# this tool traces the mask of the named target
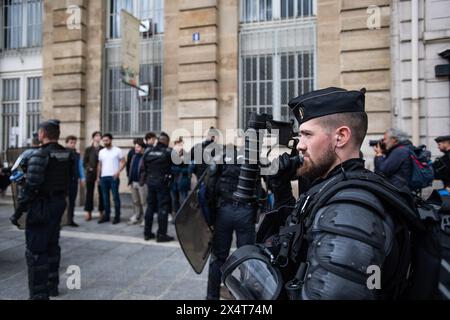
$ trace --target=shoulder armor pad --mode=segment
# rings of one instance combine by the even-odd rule
[[[386,244],[387,238],[386,226],[381,216],[370,207],[353,202],[348,201],[346,202],[335,202],[325,206],[317,211],[312,228],[312,232],[321,232],[332,233],[357,240],[378,248],[384,248]]]
[[[331,198],[327,202],[327,204],[338,203],[338,202],[357,203],[369,207],[377,212],[383,216],[385,216],[385,209],[383,205],[379,199],[375,195],[370,192],[366,190],[359,189],[353,188],[349,188],[347,189],[343,189],[338,192]]]

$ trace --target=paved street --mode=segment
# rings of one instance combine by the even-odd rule
[[[176,241],[164,244],[159,244],[152,240],[148,242],[144,241],[142,236],[143,228],[138,225],[129,226],[125,222],[131,214],[131,210],[124,210],[122,223],[118,225],[107,224],[97,225],[97,219],[85,223],[81,211],[76,212],[76,222],[80,224],[79,228],[62,228],[60,245],[62,250],[62,256],[60,272],[60,299],[68,300],[75,299],[185,299],[204,299],[206,291],[207,266],[202,275],[197,275],[189,265]],[[12,208],[4,205],[0,205],[0,299],[28,299],[24,232],[17,229],[9,223],[9,218]],[[66,285],[67,277],[66,270],[70,265],[78,265],[81,270],[81,290],[69,290]],[[174,225],[169,224],[169,235],[175,235]]]

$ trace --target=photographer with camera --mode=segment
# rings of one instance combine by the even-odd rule
[[[432,165],[435,173],[435,178],[442,180],[445,188],[450,192],[450,135],[445,136],[440,136],[435,139],[439,150],[443,153],[443,157],[436,158]]]
[[[407,134],[400,130],[393,128],[391,128],[384,133],[383,143],[379,143],[373,148],[376,154],[374,161],[375,168],[375,172],[383,174],[387,179],[390,182],[395,186],[401,189],[406,187],[409,191],[409,182],[412,170],[410,158],[410,150],[412,149],[412,145],[408,138]]]

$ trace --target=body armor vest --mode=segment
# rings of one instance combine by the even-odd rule
[[[73,168],[73,157],[72,152],[65,149],[60,149],[51,148],[44,150],[48,155],[48,164],[45,171],[45,180],[42,186],[41,193],[46,195],[65,192],[67,191],[71,175]]]
[[[170,149],[162,145],[157,145],[146,152],[144,156],[145,170],[147,178],[152,178],[163,179],[166,175],[170,173],[171,160],[170,155]]]

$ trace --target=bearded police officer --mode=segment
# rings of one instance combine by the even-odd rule
[[[360,148],[367,132],[368,120],[365,111],[365,89],[358,91],[349,91],[338,88],[329,88],[308,93],[294,99],[289,104],[300,125],[300,138],[297,148],[303,156],[304,162],[298,171],[299,175],[311,179],[312,183],[308,191],[302,194],[284,227],[261,246],[246,247],[234,253],[223,267],[223,282],[237,298],[258,299],[288,298],[295,299],[380,299],[396,297],[406,277],[408,265],[405,258],[408,254],[408,234],[402,231],[398,210],[394,210],[385,200],[385,196],[406,204],[405,209],[410,195],[403,193],[379,176],[365,169],[364,162],[360,157]],[[374,286],[368,286],[368,270],[382,270],[381,283]],[[388,194],[376,191],[371,182],[377,183],[378,190],[389,190]],[[267,260],[265,267],[254,268]],[[241,273],[232,273],[239,267]],[[258,281],[264,278],[264,284]]]
[[[71,152],[58,144],[60,133],[59,120],[50,120],[40,124],[38,132],[39,140],[42,144],[38,149],[34,150],[29,158],[23,195],[19,200],[20,204],[27,207],[26,233],[26,259],[28,267],[28,274],[30,298],[39,300],[58,295],[60,255],[59,239],[61,218],[67,206],[65,201],[69,182],[75,171],[76,162]]]

